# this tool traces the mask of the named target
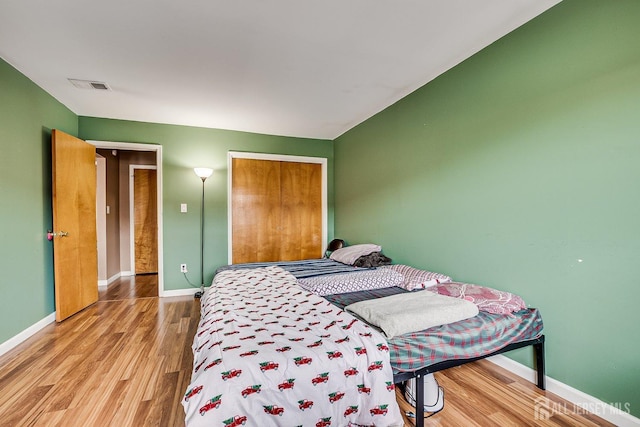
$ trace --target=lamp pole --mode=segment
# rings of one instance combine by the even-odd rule
[[[204,192],[205,188],[204,186],[206,177],[201,177],[202,181],[202,194],[201,201],[200,224],[200,250],[201,284],[200,291],[195,294],[195,298],[199,298],[203,295],[204,289]]]
[[[204,208],[205,182],[208,177],[212,174],[213,170],[209,168],[194,168],[196,175],[201,178],[202,182],[201,206],[200,217],[200,260],[201,284],[200,291],[196,292],[194,295],[195,298],[201,298],[204,292]]]

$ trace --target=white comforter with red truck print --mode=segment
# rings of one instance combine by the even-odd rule
[[[193,344],[194,364],[191,382],[183,399],[187,426],[308,426],[320,427],[357,425],[362,426],[401,426],[403,422],[396,401],[388,350],[385,339],[375,330],[318,296],[301,289],[292,275],[278,266],[256,269],[223,271],[216,275],[214,283],[202,297],[202,316]]]

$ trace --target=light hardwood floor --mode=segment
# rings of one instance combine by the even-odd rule
[[[591,414],[586,414],[578,408],[578,414],[574,405],[549,392],[539,390],[535,385],[488,361],[482,360],[450,369],[435,374],[440,386],[445,389],[445,405],[444,410],[425,420],[425,426],[462,426],[466,427],[505,426],[580,426],[589,427],[600,426],[615,427],[615,425]],[[403,411],[412,409],[400,395],[398,400]],[[405,417],[406,425],[412,426],[414,422]],[[545,420],[545,409],[549,416]]]
[[[191,343],[199,320],[199,302],[191,297],[159,298],[155,296],[141,297],[154,289],[142,291],[144,279],[138,276],[140,288],[132,290],[133,283],[123,279],[121,289],[110,287],[109,292],[101,293],[99,302],[60,324],[51,324],[31,338],[0,358],[0,426],[118,426],[184,426],[184,413],[180,402],[190,378],[192,363]],[[425,422],[428,426],[613,426],[597,417],[571,412],[572,405],[547,392],[486,361],[481,361],[435,374],[445,390],[445,409]],[[539,398],[549,399],[568,409],[545,420],[535,420],[536,403]]]

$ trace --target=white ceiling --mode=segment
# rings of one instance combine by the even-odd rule
[[[147,0],[0,0],[0,56],[78,115],[196,126],[331,140],[387,107],[486,46],[556,4],[560,0],[306,0],[193,0],[189,1]],[[104,81],[112,88],[109,92],[78,89],[67,78]]]

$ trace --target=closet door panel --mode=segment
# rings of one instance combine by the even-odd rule
[[[280,260],[295,260],[315,258],[320,258],[322,250],[322,197],[321,186],[322,172],[321,165],[310,163],[280,162],[281,178],[281,226],[282,243],[280,250]]]
[[[280,214],[280,167],[279,162],[237,158],[232,160],[232,203],[233,263],[275,261],[280,257],[279,244]]]

